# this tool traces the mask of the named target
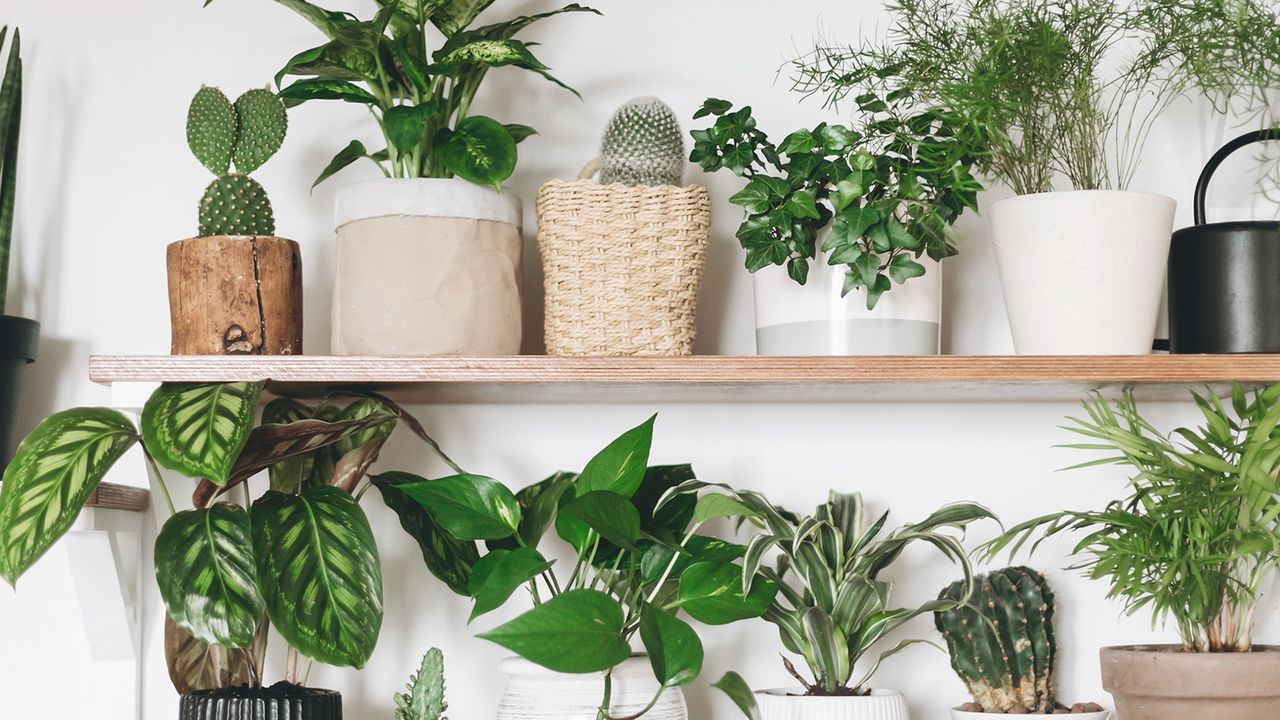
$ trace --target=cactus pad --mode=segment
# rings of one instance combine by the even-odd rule
[[[610,184],[618,182],[633,186],[682,185],[685,165],[685,148],[679,121],[671,108],[657,98],[645,97],[631,100],[618,109],[607,126],[601,149],[601,183]]]
[[[200,236],[223,235],[273,235],[275,231],[273,212],[265,191],[259,183],[245,174],[228,174],[215,179],[207,188],[200,202],[199,219],[199,232]]]
[[[195,95],[188,109],[186,132],[189,146],[196,158],[213,173],[220,175],[228,172],[236,142],[237,130],[236,112],[228,98],[217,88],[204,86]]]
[[[394,720],[446,720],[443,715],[447,707],[444,695],[444,673],[443,654],[438,648],[432,648],[424,657],[417,673],[412,676],[404,694],[396,694],[395,700]]]
[[[247,91],[235,100],[234,107],[238,130],[233,152],[234,165],[238,173],[250,173],[257,169],[280,149],[287,130],[287,114],[283,102],[269,90],[259,88]]]

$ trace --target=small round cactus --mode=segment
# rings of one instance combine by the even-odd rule
[[[207,187],[200,203],[199,222],[200,236],[227,235],[273,235],[275,231],[273,211],[265,191],[259,183],[247,175],[235,173],[218,177]]]
[[[659,99],[650,97],[632,99],[617,110],[607,126],[602,145],[600,182],[604,184],[621,183],[633,186],[682,185],[685,165],[685,149],[681,127],[674,111]]]

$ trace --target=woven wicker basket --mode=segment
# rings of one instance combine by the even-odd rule
[[[542,186],[537,198],[538,241],[544,267],[546,308],[545,339],[548,354],[590,356],[670,356],[691,354],[695,332],[695,312],[709,241],[710,204],[708,191],[702,187],[601,185],[589,179],[596,168],[592,162],[575,182],[553,181]]]

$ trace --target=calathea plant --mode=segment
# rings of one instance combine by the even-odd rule
[[[688,465],[646,467],[652,440],[653,418],[620,436],[591,459],[580,473],[561,472],[516,493],[491,478],[466,473],[429,481],[403,473],[384,473],[372,480],[421,546],[428,568],[456,592],[473,599],[472,620],[501,607],[522,587],[534,608],[480,635],[547,669],[569,673],[606,672],[600,717],[608,719],[611,706],[611,671],[631,656],[631,640],[638,634],[661,690],[690,683],[700,672],[704,651],[696,633],[679,611],[707,624],[723,624],[760,615],[768,608],[778,587],[773,579],[761,578],[743,592],[743,547],[698,533],[704,524],[736,506],[726,495],[714,494],[699,498],[687,493],[658,506],[659,497],[694,478]],[[573,550],[573,567],[560,572],[541,548],[552,531]]]
[[[777,146],[758,127],[750,106],[735,110],[728,101],[710,99],[694,117],[716,117],[713,127],[692,132],[695,143],[690,159],[708,172],[727,169],[749,180],[747,186],[729,200],[747,212],[736,235],[746,252],[746,268],[753,273],[772,265],[785,266],[792,280],[803,285],[808,279],[811,261],[819,257],[819,232],[831,228],[820,248],[830,266],[847,266],[843,293],[865,287],[868,309],[874,308],[883,292],[925,273],[920,257],[941,260],[958,252],[948,237],[949,226],[967,209],[976,209],[976,195],[982,188],[970,172],[984,150],[970,124],[955,114],[938,108],[917,109],[903,91],[880,95],[869,93],[858,98],[859,121],[853,126],[823,124],[791,133]]]
[[[165,645],[171,676],[179,692],[262,684],[267,628],[273,625],[290,647],[286,681],[297,682],[297,654],[334,665],[363,667],[374,648],[383,618],[381,566],[369,524],[357,500],[366,481],[365,474],[400,418],[424,438],[421,427],[398,407],[382,398],[362,397],[341,408],[327,403],[314,409],[292,400],[279,399],[265,406],[262,425],[253,426],[263,382],[233,383],[160,386],[144,406],[139,430],[123,413],[103,408],[76,408],[49,416],[21,443],[0,487],[0,576],[12,584],[64,534],[112,465],[129,449],[138,444],[153,468],[170,513],[154,544],[156,578],[167,615]],[[194,480],[193,509],[177,511],[157,464]],[[270,488],[249,506],[249,478],[269,469]],[[244,490],[244,505],[229,499],[237,486]]]

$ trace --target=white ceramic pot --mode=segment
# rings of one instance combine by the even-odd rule
[[[800,695],[798,690],[784,689],[760,690],[756,696],[763,720],[910,720],[905,697],[899,691],[887,689],[872,689],[868,696],[821,697]]]
[[[926,274],[894,287],[881,296],[874,310],[867,311],[865,289],[857,289],[841,297],[847,266],[828,266],[824,253],[810,263],[810,273],[805,285],[796,284],[781,265],[762,268],[753,275],[757,349],[757,355],[934,355],[940,352],[942,281],[940,265],[926,256],[918,260],[926,269]],[[817,240],[820,247],[825,238],[825,232]]]
[[[508,683],[499,703],[497,720],[596,720],[604,691],[603,673],[565,674],[551,671],[521,658],[508,658],[501,663],[501,668],[508,677]],[[660,689],[646,657],[638,656],[627,660],[612,671],[610,714],[614,716],[632,715],[643,709]],[[688,720],[684,697],[678,688],[666,689],[655,706],[643,716],[645,720]]]
[[[988,212],[995,251],[1016,352],[1021,355],[1067,354],[1150,354],[1164,285],[1176,203],[1172,198],[1148,193],[1091,190],[1034,194],[1010,198],[994,203]]]
[[[951,711],[952,720],[995,720],[1006,719],[1013,716],[1002,713],[989,713],[964,711],[954,707]],[[1109,720],[1112,711],[1105,710],[1096,712],[1068,714],[1051,716],[1069,720]],[[1032,715],[1031,717],[1039,717]]]
[[[521,202],[516,196],[456,179],[373,179],[342,188],[334,199],[337,248],[332,319],[332,352],[336,355],[507,355],[519,353],[521,342]]]

